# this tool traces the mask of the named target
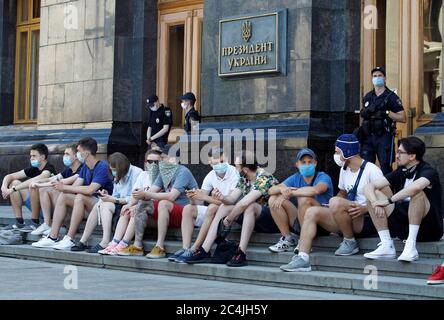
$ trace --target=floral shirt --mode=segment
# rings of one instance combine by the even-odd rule
[[[245,196],[250,192],[254,190],[261,192],[261,197],[256,202],[262,206],[267,207],[269,198],[268,192],[271,187],[279,183],[274,177],[274,176],[268,173],[262,168],[258,168],[256,174],[256,178],[253,184],[244,177],[241,177],[238,184],[237,183],[236,189],[242,190],[242,195]]]

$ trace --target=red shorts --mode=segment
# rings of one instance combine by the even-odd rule
[[[183,207],[181,205],[174,203],[172,211],[170,213],[169,227],[176,228],[181,228],[181,223]],[[154,205],[154,209],[153,216],[156,221],[158,218],[158,205],[159,201],[155,200],[153,201]]]

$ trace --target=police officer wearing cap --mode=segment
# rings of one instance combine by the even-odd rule
[[[147,102],[149,109],[149,120],[147,132],[147,138],[146,142],[151,148],[157,146],[163,148],[168,142],[168,136],[171,129],[172,123],[172,113],[170,108],[166,107],[160,103],[158,97],[155,95],[151,95],[153,96],[148,97]]]
[[[188,134],[191,133],[192,129],[200,122],[200,116],[197,110],[196,111],[194,107],[196,100],[195,96],[192,92],[188,92],[186,93],[180,97],[181,101],[181,106],[185,111],[185,124],[184,126],[185,130]]]
[[[377,157],[381,166],[381,170],[386,174],[392,171],[392,164],[394,160],[394,139],[396,131],[396,122],[406,123],[406,115],[400,99],[396,93],[387,88],[386,83],[386,73],[384,68],[377,67],[372,70],[372,81],[375,89],[367,93],[363,99],[363,107],[360,113],[363,120],[358,132],[358,136],[361,143],[361,154],[364,159],[370,162],[375,163]]]

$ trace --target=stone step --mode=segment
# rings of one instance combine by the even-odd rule
[[[442,240],[438,242],[417,243],[417,248],[421,257],[425,258],[444,259],[444,241]],[[323,251],[334,252],[339,246],[342,240],[342,238],[334,234],[329,235],[331,236],[327,236],[316,238],[313,243],[313,251]],[[279,234],[273,234],[253,233],[250,240],[250,247],[267,247],[274,244],[279,240],[280,236]],[[370,252],[377,248],[377,244],[380,242],[378,237],[373,238],[359,239],[360,248],[362,253]],[[172,228],[168,230],[166,239],[172,241],[181,241],[182,239],[181,230]],[[236,227],[231,233],[228,238],[232,240],[239,241],[240,237],[240,227]],[[156,229],[148,229],[145,233],[145,239],[155,239],[157,234]],[[404,243],[399,240],[395,240],[394,243],[398,255],[404,250]],[[14,222],[14,218],[0,218],[0,227]],[[79,229],[77,236],[80,236],[83,232],[85,221],[83,221]],[[102,233],[101,227],[97,227],[93,234],[100,236]],[[28,235],[28,241],[37,241],[40,237]],[[193,240],[197,237],[199,230],[196,228],[193,233]],[[66,232],[61,232],[62,237]]]
[[[363,273],[365,268],[369,266],[373,266],[377,268],[378,272],[383,275],[394,276],[420,278],[426,279],[434,271],[436,266],[441,264],[442,260],[438,259],[428,258],[421,256],[419,260],[412,263],[404,263],[396,260],[376,261],[366,259],[362,256],[362,252],[356,255],[348,257],[339,257],[334,255],[333,251],[326,251],[321,249],[313,252],[311,256],[312,269],[319,270],[341,272],[345,271],[353,273]],[[282,265],[288,263],[291,259],[294,253],[290,252],[276,254],[269,251],[267,247],[259,246],[249,246],[247,253],[247,258],[251,264],[275,267],[277,268]],[[182,243],[178,241],[171,241],[165,241],[165,247],[169,255],[182,248]],[[155,246],[156,240],[145,239],[143,243],[145,251],[148,251]],[[97,235],[93,235],[88,242],[88,245],[93,246],[101,241],[101,237]],[[39,237],[27,234],[27,242],[33,242],[39,240]]]
[[[52,249],[40,249],[34,248],[29,245],[19,245],[15,246],[0,246],[0,252],[1,256],[78,265],[84,265],[122,270],[179,276],[253,284],[269,286],[321,291],[401,299],[444,299],[444,286],[428,286],[423,279],[407,278],[379,275],[377,281],[373,283],[373,289],[365,285],[373,282],[366,281],[367,274],[357,274],[346,272],[316,271],[305,273],[285,273],[275,267],[255,265],[239,268],[230,268],[224,265],[213,265],[209,264],[191,265],[172,263],[165,259],[151,260],[144,257],[123,257],[103,256],[96,254],[57,251]]]

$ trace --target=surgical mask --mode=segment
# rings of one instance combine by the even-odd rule
[[[154,112],[158,110],[159,108],[160,107],[154,105],[150,107],[150,110]]]
[[[83,158],[80,152],[77,152],[76,157],[77,155],[77,158],[82,164],[85,163],[85,158]]]
[[[64,156],[63,158],[63,162],[66,167],[70,167],[71,166],[73,162],[69,156]]]
[[[213,170],[215,171],[217,175],[221,175],[226,173],[228,169],[228,163],[224,162],[218,164],[213,166]]]
[[[113,178],[117,177],[117,171],[116,170],[112,170],[111,172],[113,177],[115,177]]]
[[[304,177],[310,177],[314,175],[315,173],[316,167],[314,164],[311,164],[307,165],[302,165],[298,167],[300,174]]]
[[[182,102],[181,105],[182,108],[185,109],[189,106],[184,102]]]
[[[343,166],[344,168],[345,163],[346,162],[341,160],[341,155],[337,154],[334,155],[334,160],[337,165],[342,168]]]
[[[35,168],[38,168],[40,165],[40,161],[38,160],[31,160],[30,163],[31,161],[31,166]]]
[[[385,78],[383,77],[373,77],[372,81],[374,86],[377,87],[384,87],[385,83]]]

